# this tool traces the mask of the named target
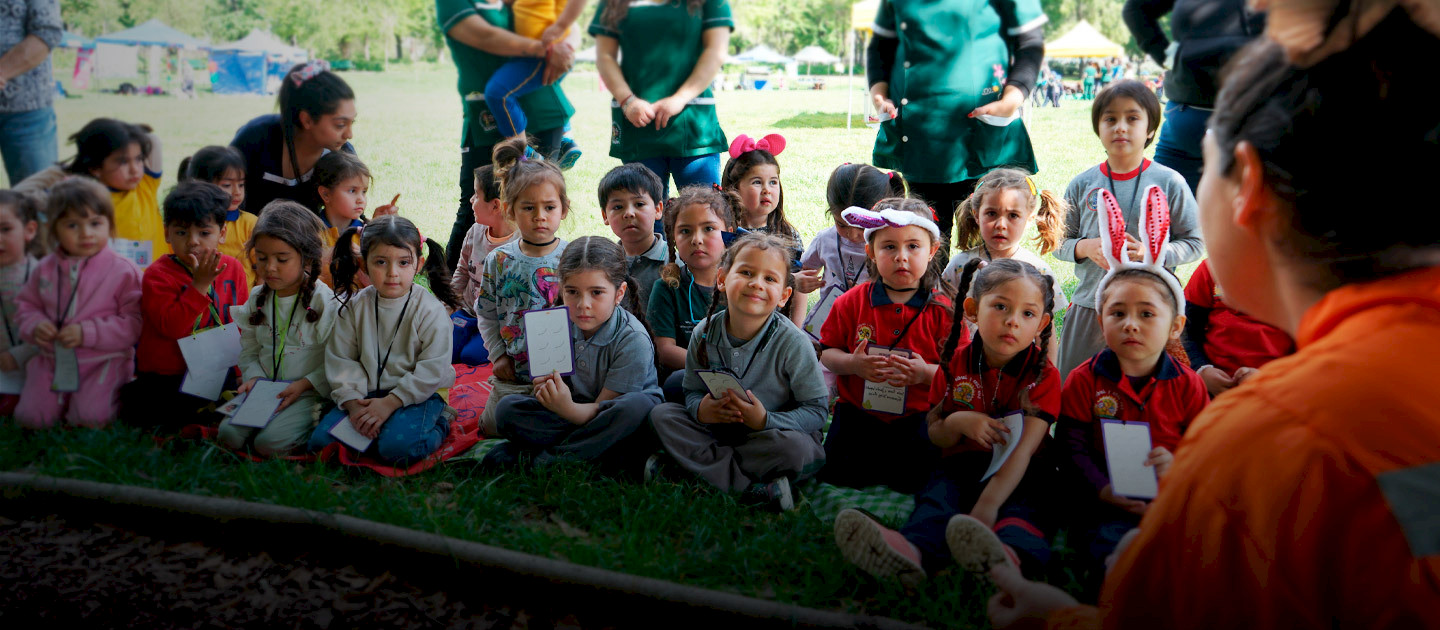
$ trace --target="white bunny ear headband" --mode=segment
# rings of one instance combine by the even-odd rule
[[[1100,236],[1103,255],[1111,267],[1099,283],[1096,297],[1096,311],[1103,311],[1103,294],[1109,283],[1120,270],[1136,269],[1146,271],[1160,278],[1169,289],[1177,307],[1177,314],[1185,314],[1184,290],[1176,276],[1164,268],[1164,248],[1169,238],[1170,211],[1166,195],[1160,187],[1152,185],[1144,191],[1140,235],[1144,258],[1139,262],[1131,261],[1126,252],[1126,226],[1123,213],[1115,197],[1109,190],[1098,188],[1091,192],[1092,206],[1100,215],[1101,226]]]
[[[908,211],[889,209],[874,211],[852,206],[842,212],[842,217],[850,226],[864,228],[864,237],[867,242],[875,231],[887,227],[902,227],[912,225],[922,227],[930,233],[935,243],[941,241],[941,234],[937,224],[932,220]]]

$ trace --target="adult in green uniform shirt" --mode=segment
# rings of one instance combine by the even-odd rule
[[[570,40],[558,42],[547,51],[540,41],[519,36],[513,32],[513,17],[509,6],[500,0],[436,0],[437,19],[458,71],[458,89],[462,99],[464,118],[462,125],[459,205],[447,248],[447,262],[452,269],[458,261],[465,234],[474,223],[470,200],[474,190],[474,169],[491,163],[493,146],[502,140],[495,121],[484,100],[484,90],[489,79],[509,57],[545,57],[547,61],[544,79],[545,86],[519,100],[527,116],[527,132],[537,140],[541,154],[552,155],[559,146],[568,120],[575,111],[556,81],[573,66],[575,45],[578,41],[578,29],[572,29]]]
[[[937,213],[942,233],[950,235],[955,207],[971,193],[978,179],[991,169],[1006,166],[1037,172],[1033,149],[1018,110],[1035,85],[1045,50],[1041,28],[1047,20],[1038,0],[881,0],[867,57],[867,78],[876,109],[896,117],[881,123],[873,151],[874,165],[902,172],[910,184],[911,194],[927,200]]]
[[[588,31],[597,42],[597,67],[613,98],[610,155],[627,163],[640,162],[659,176],[669,196],[669,181],[673,178],[678,189],[693,184],[719,184],[720,153],[729,147],[715,111],[715,100],[709,86],[719,70],[734,24],[727,0],[603,0]]]

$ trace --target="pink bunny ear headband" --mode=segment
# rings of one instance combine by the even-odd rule
[[[1142,227],[1140,236],[1144,258],[1139,262],[1130,261],[1126,253],[1126,226],[1123,213],[1115,197],[1109,190],[1098,188],[1091,192],[1092,206],[1100,215],[1101,226],[1100,233],[1102,253],[1111,266],[1099,283],[1096,295],[1096,311],[1102,311],[1104,290],[1120,270],[1139,269],[1150,273],[1161,279],[1169,289],[1177,307],[1177,314],[1185,314],[1184,290],[1175,276],[1163,267],[1165,245],[1169,237],[1170,211],[1167,198],[1161,188],[1152,185],[1145,190],[1141,219]]]
[[[887,227],[902,227],[912,225],[921,227],[928,231],[937,244],[941,239],[941,233],[937,225],[934,221],[911,212],[892,209],[887,209],[875,211],[852,206],[842,212],[842,217],[850,226],[864,228],[864,237],[867,242],[875,231]]]
[[[742,133],[732,141],[729,150],[729,154],[732,159],[756,149],[766,150],[773,155],[780,155],[786,147],[786,141],[784,137],[778,134],[769,134],[757,140]]]

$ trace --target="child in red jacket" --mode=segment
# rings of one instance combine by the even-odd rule
[[[177,341],[207,329],[231,323],[230,307],[247,301],[249,287],[240,261],[218,251],[225,237],[225,217],[230,198],[221,188],[208,182],[186,182],[177,186],[164,200],[163,211],[166,240],[174,253],[161,257],[144,271],[141,308],[144,321],[139,342],[137,379],[127,387],[123,404],[126,421],[137,425],[173,428],[217,419],[200,412],[209,401],[180,391],[188,368]]]

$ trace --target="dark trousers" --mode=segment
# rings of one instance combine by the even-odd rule
[[[929,477],[939,459],[940,449],[931,443],[928,436],[925,414],[921,413],[897,418],[887,423],[858,407],[842,402],[836,402],[833,418],[825,439],[826,465],[820,472],[819,480],[834,485],[860,488],[884,484],[899,492],[910,494],[917,492]]]
[[[1158,140],[1155,153],[1155,161],[1176,171],[1184,177],[1193,194],[1197,189],[1203,160],[1201,146],[1211,111],[1171,101],[1165,105],[1164,121]]]
[[[133,426],[160,428],[171,433],[191,424],[216,425],[221,419],[220,415],[203,409],[216,402],[187,394],[179,391],[185,375],[170,375],[140,372],[132,382],[122,387],[120,392],[121,408],[120,416],[123,421]],[[226,380],[225,389],[230,390],[238,386],[238,379],[232,369]]]
[[[470,199],[474,192],[474,170],[491,162],[494,145],[462,147],[461,166],[459,178],[460,192],[459,203],[451,234],[446,248],[447,268],[453,270],[458,262],[465,235],[474,223],[474,217]],[[564,127],[531,134],[539,144],[538,151],[543,155],[549,155],[557,150],[564,135]]]
[[[946,528],[953,515],[970,513],[990,481],[979,482],[992,459],[989,452],[967,452],[945,458],[916,497],[916,508],[899,532],[920,550],[924,567],[931,573],[954,563],[945,537]],[[1051,503],[1049,492],[1056,475],[1043,456],[1037,453],[1023,479],[998,511],[994,528],[996,535],[1020,556],[1027,575],[1041,575],[1050,555],[1049,535],[1053,533],[1053,511],[1047,508]]]
[[[950,183],[925,183],[913,182],[909,183],[910,195],[926,200],[936,213],[938,225],[947,242],[953,241],[952,231],[954,215],[957,206],[970,196],[978,182],[977,179]]]
[[[662,386],[665,402],[674,403],[684,405],[686,402],[686,396],[683,385],[685,370],[681,369],[670,373],[664,380]]]
[[[599,403],[599,413],[587,423],[577,426],[546,408],[534,397],[513,395],[499,401],[496,412],[497,432],[524,450],[538,451],[535,456],[536,463],[564,459],[590,461],[602,459],[633,459],[646,457],[654,450],[649,431],[642,431],[653,408],[662,402],[658,396],[642,393],[630,393]]]

